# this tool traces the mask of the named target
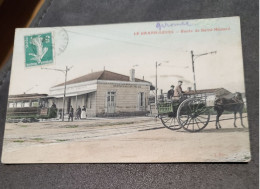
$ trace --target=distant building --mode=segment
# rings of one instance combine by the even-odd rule
[[[65,114],[67,113],[71,105],[75,110],[79,105],[82,109],[83,105],[87,108],[86,109],[87,116],[93,117],[94,116],[105,116],[128,115],[143,115],[147,113],[148,109],[148,99],[150,88],[152,89],[151,83],[147,81],[135,78],[135,69],[130,69],[130,75],[128,76],[104,70],[104,71],[95,72],[67,81],[66,86]],[[55,86],[50,89],[50,97],[53,97],[58,109],[62,109],[63,105],[64,83]]]
[[[191,97],[195,97],[193,96],[202,97],[210,97],[214,96],[214,98],[216,97],[220,98],[218,97],[225,97],[232,96],[232,93],[229,91],[223,88],[206,89],[199,90],[193,91],[195,90],[191,90],[191,88],[187,88],[189,89],[186,91],[184,91],[186,96]]]

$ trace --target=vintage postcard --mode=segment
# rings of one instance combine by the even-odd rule
[[[244,79],[240,24],[240,17],[226,17],[206,19],[167,21],[87,26],[32,28],[16,29],[9,94],[1,162],[6,164],[17,163],[101,163],[186,162],[247,162],[251,160]]]

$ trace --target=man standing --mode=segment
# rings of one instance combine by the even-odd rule
[[[49,112],[48,114],[49,118],[56,118],[57,116],[57,111],[56,104],[53,102]]]
[[[81,109],[79,105],[78,108],[76,111],[76,116],[78,120],[81,119]]]
[[[171,100],[172,98],[173,96],[174,98],[174,87],[176,86],[172,85],[171,84],[171,89],[169,90],[167,94],[167,98]]]
[[[72,122],[73,120],[73,118],[74,110],[72,106],[70,106],[69,114],[68,121],[70,121],[70,117]]]
[[[182,86],[181,88],[183,82],[179,80],[178,82],[178,86],[176,87],[174,91],[174,97],[175,95],[176,99],[180,100],[178,99],[182,98],[184,91],[182,90]]]
[[[51,108],[52,108],[56,109],[56,105],[53,101],[52,104]]]

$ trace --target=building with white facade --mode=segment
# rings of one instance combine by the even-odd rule
[[[84,105],[86,108],[87,117],[102,116],[134,115],[142,115],[146,114],[149,110],[148,105],[148,99],[150,91],[151,83],[147,81],[135,78],[135,71],[136,70],[132,69],[129,76],[124,75],[112,72],[106,70],[92,73],[70,80],[66,82],[66,90],[65,109],[65,113],[68,113],[70,105],[76,110],[80,105],[81,109]],[[63,105],[64,83],[55,86],[50,89],[50,97],[54,97],[53,99],[58,109],[62,109]]]

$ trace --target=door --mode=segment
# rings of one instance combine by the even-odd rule
[[[116,93],[117,92],[107,92],[107,113],[115,113],[115,105],[116,99],[115,101]]]

